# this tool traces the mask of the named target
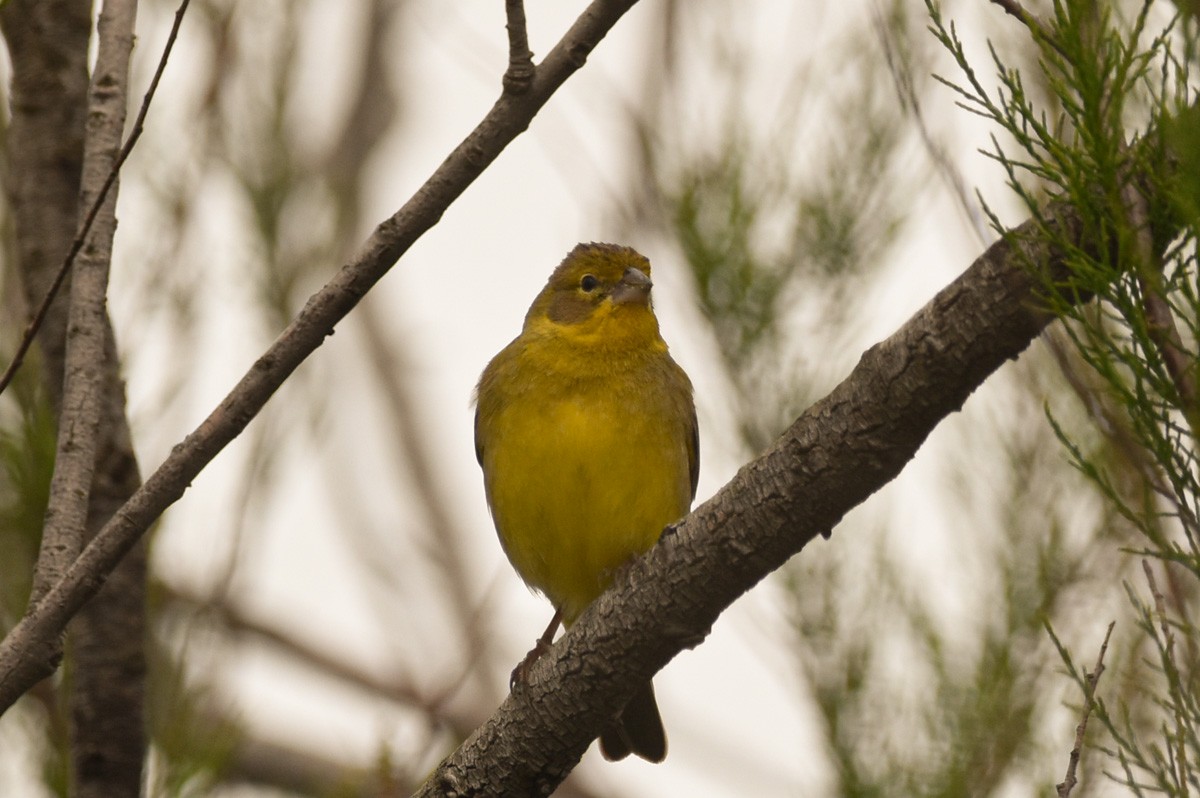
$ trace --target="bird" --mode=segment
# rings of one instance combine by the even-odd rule
[[[475,448],[484,476],[485,494],[502,548],[520,578],[550,601],[556,611],[548,628],[513,677],[518,680],[523,667],[549,647],[560,622],[569,627],[611,583],[616,573],[657,541],[663,529],[686,515],[695,496],[699,470],[699,434],[691,381],[670,355],[652,307],[650,261],[631,247],[605,243],[582,243],[568,253],[531,304],[519,335],[487,364],[475,389]],[[666,758],[666,738],[652,684],[647,681],[600,735],[600,751],[606,759],[619,760],[633,754],[653,763]]]

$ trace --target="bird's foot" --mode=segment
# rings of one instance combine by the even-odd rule
[[[510,690],[526,683],[532,666],[551,648],[551,644],[543,639],[539,639],[523,659],[513,670],[510,677]]]
[[[510,676],[510,690],[527,682],[529,672],[536,661],[551,648],[554,636],[562,619],[562,609],[558,607],[548,626],[542,635],[537,641],[534,646],[512,672]]]

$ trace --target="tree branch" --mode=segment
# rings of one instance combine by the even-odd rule
[[[1154,250],[1150,226],[1148,203],[1142,190],[1136,183],[1128,182],[1121,193],[1121,199],[1132,234],[1132,246],[1138,282],[1141,287],[1147,334],[1157,348],[1168,376],[1177,393],[1179,405],[1193,435],[1200,431],[1200,403],[1197,396],[1196,379],[1196,360],[1183,345],[1171,307],[1163,292],[1163,256]]]
[[[62,407],[59,416],[58,443],[40,551],[34,577],[32,601],[38,600],[60,579],[83,547],[91,482],[95,465],[106,355],[105,338],[108,327],[106,297],[115,224],[116,190],[100,193],[107,177],[112,171],[124,126],[126,90],[136,5],[128,0],[109,0],[100,15],[101,42],[89,95],[79,208],[99,207],[71,284],[67,331]]]
[[[94,594],[121,558],[168,506],[178,499],[198,473],[240,433],[291,373],[333,332],[334,327],[425,231],[435,224],[447,208],[519,133],[524,131],[538,111],[570,75],[580,68],[596,45],[636,0],[594,0],[539,66],[526,94],[503,94],[487,115],[404,206],[377,227],[358,255],[348,263],[321,289],[211,414],[168,457],[77,558],[62,579],[22,618],[0,645],[0,713],[34,683],[54,671],[54,642],[72,615]]]
[[[43,305],[37,330],[28,330],[21,346],[29,348],[36,333],[42,360],[42,381],[56,413],[61,409],[67,302],[44,302],[58,278],[55,273],[69,250],[79,222],[77,212],[88,80],[88,42],[91,29],[91,0],[11,0],[0,5],[0,23],[13,68],[11,95],[12,118],[5,144],[8,177],[5,184],[13,215],[17,261],[26,306],[29,310]]]
[[[521,94],[527,91],[536,71],[532,59],[532,53],[529,49],[525,13],[523,0],[506,0],[507,29],[509,42],[509,61],[502,83],[505,91],[514,94]]]
[[[336,652],[304,639],[294,633],[246,611],[226,597],[206,598],[191,591],[160,582],[157,589],[165,605],[168,601],[171,609],[198,616],[217,625],[227,634],[230,642],[243,641],[247,644],[270,648],[325,678],[337,681],[347,688],[365,691],[371,694],[371,699],[389,701],[406,708],[417,710],[428,719],[430,725],[447,729],[458,738],[464,738],[484,718],[473,706],[459,710],[449,704],[450,696],[445,688],[420,689],[405,674],[378,675],[370,669],[355,663],[340,650]]]
[[[1063,781],[1056,785],[1056,793],[1059,798],[1068,798],[1077,783],[1077,770],[1080,759],[1088,721],[1095,704],[1095,693],[1100,678],[1105,668],[1104,659],[1115,624],[1115,620],[1108,625],[1105,637],[1100,647],[1094,670],[1090,674],[1084,668],[1085,686],[1084,706],[1079,724],[1077,724],[1075,740],[1069,758],[1067,770]]]
[[[1018,0],[990,0],[994,4],[1000,6],[1004,11],[1025,25],[1036,41],[1046,42],[1051,46],[1061,55],[1067,55],[1058,41],[1050,35],[1051,26],[1049,26],[1035,15],[1027,11]]]
[[[122,148],[129,97],[129,66],[134,40],[137,0],[105,0],[97,25],[98,51],[90,87],[79,208],[87,213],[76,239],[83,242],[72,279],[62,429],[88,427],[95,435],[86,446],[66,447],[78,475],[83,475],[80,449],[90,449],[87,481],[77,483],[86,501],[81,538],[89,540],[140,482],[127,419],[116,344],[106,307],[106,294],[116,225],[117,179],[121,163],[138,137],[134,132]],[[145,549],[141,546],[123,560],[99,595],[82,611],[71,630],[71,690],[73,795],[77,798],[135,798],[140,794],[145,746]],[[77,407],[82,415],[78,420],[68,414]]]
[[[54,301],[58,286],[69,286],[67,270],[87,238],[93,256],[108,250],[112,230],[100,238],[89,235],[103,208],[111,217],[112,205],[103,201],[116,177],[110,153],[120,142],[125,100],[111,76],[112,42],[101,44],[94,95],[109,93],[119,119],[102,110],[88,118],[88,46],[91,23],[91,0],[15,1],[0,7],[0,20],[13,62],[13,122],[6,145],[12,180],[8,183],[17,236],[18,262],[28,309],[38,308],[7,374],[11,374],[36,334],[41,352],[42,379],[57,413],[62,414],[68,301]],[[123,561],[102,594],[85,609],[72,628],[71,728],[58,734],[55,743],[66,757],[68,747],[76,775],[73,787],[78,797],[138,794],[145,744],[143,708],[145,663],[143,647],[145,556],[141,547]],[[132,493],[140,481],[129,432],[111,325],[102,309],[98,316],[100,336],[90,327],[96,360],[87,366],[99,370],[100,389],[84,400],[100,402],[95,464],[90,482],[74,481],[73,489],[88,499],[85,536],[93,534]],[[107,22],[120,3],[105,8],[105,39],[116,33],[128,51],[128,22],[124,35]],[[88,175],[82,182],[85,118],[90,132]],[[106,123],[107,143],[95,137],[94,122]],[[46,587],[52,584],[42,563],[41,574]]]
[[[832,393],[805,412],[766,454],[742,468],[730,483],[662,537],[659,543],[621,575],[612,589],[595,602],[553,649],[530,669],[529,678],[431,777],[417,795],[547,794],[574,766],[603,726],[644,682],[682,650],[700,644],[723,609],[898,474],[941,419],[960,408],[970,393],[1007,360],[1017,357],[1052,319],[1036,295],[1045,280],[1066,277],[1063,253],[1044,243],[1047,225],[1056,230],[1054,237],[1088,247],[1080,238],[1081,224],[1073,208],[1059,204],[1007,234],[891,337],[867,350],[852,373]]]
[[[1175,772],[1172,774],[1183,798],[1187,798],[1188,772],[1188,728],[1183,716],[1185,699],[1180,696],[1182,679],[1176,661],[1174,638],[1163,595],[1158,589],[1149,560],[1142,559],[1142,567],[1154,601],[1155,613],[1159,622],[1162,639],[1160,643],[1164,674],[1167,678],[1171,700],[1167,705],[1172,711],[1175,727],[1174,734],[1166,733],[1168,744],[1174,744],[1173,756],[1169,759]]]

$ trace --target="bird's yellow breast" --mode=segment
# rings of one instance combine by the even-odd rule
[[[661,343],[629,357],[607,352],[603,358],[581,358],[553,338],[543,340],[534,335],[518,339],[493,362],[480,385],[477,430],[489,504],[505,551],[522,578],[560,607],[569,623],[610,584],[615,569],[653,544],[665,526],[687,514],[693,491],[691,472],[695,431],[690,384]]]

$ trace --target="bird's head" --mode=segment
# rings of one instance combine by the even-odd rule
[[[631,248],[610,244],[591,243],[577,245],[555,270],[526,315],[526,330],[567,336],[580,342],[613,346],[624,342],[661,341],[651,303],[650,262],[642,255]]]

